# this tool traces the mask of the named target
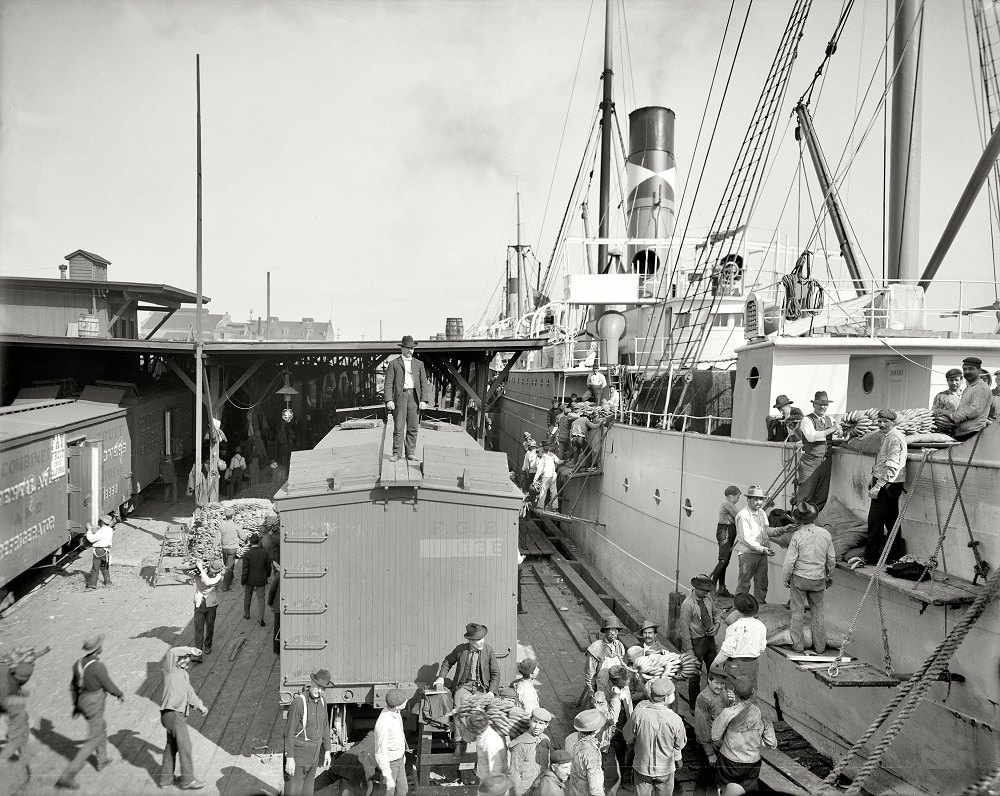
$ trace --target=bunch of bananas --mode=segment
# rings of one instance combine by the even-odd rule
[[[930,433],[934,427],[934,418],[929,409],[923,408],[918,408],[914,409],[906,409],[899,412],[897,418],[896,425],[898,429],[907,435]]]
[[[872,408],[863,410],[853,410],[847,413],[841,422],[842,431],[846,439],[852,439],[859,438],[878,430],[877,421],[878,408]]]
[[[670,678],[675,677],[681,666],[681,659],[678,654],[666,651],[657,653],[653,652],[640,657],[635,662],[635,668],[645,682],[649,682],[663,677]]]
[[[511,738],[515,738],[528,730],[530,715],[513,700],[495,697],[485,693],[470,695],[455,712],[456,716],[463,721],[471,713],[477,711],[485,712],[493,729],[501,735]]]
[[[689,679],[700,672],[701,668],[701,663],[692,653],[684,652],[680,654],[680,677],[684,679]]]

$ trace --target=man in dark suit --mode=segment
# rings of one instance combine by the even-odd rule
[[[394,425],[392,462],[399,460],[404,452],[403,436],[405,431],[405,459],[417,461],[416,446],[419,417],[418,411],[427,407],[432,388],[422,363],[413,357],[416,344],[412,336],[406,334],[400,343],[401,356],[388,364],[385,374],[384,391],[387,410],[393,413]]]
[[[454,705],[457,710],[470,695],[488,692],[496,695],[500,684],[500,669],[493,648],[484,641],[488,628],[484,625],[469,623],[466,628],[465,638],[468,642],[459,645],[445,657],[439,667],[438,676],[434,684],[436,688],[444,687],[444,678],[452,668],[456,667],[453,683]],[[452,736],[456,744],[456,753],[463,754],[465,743],[472,738],[462,734],[462,727],[456,718],[453,722]]]

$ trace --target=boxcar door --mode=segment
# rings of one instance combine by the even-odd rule
[[[100,445],[72,444],[67,447],[67,473],[68,511],[67,530],[75,535],[85,533],[87,523],[97,525],[100,500],[100,488],[98,482],[100,471]]]

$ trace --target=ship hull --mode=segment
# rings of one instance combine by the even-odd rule
[[[565,531],[611,583],[658,622],[667,623],[670,591],[688,592],[690,577],[712,570],[718,558],[715,532],[718,509],[726,485],[771,484],[793,452],[780,444],[614,424],[604,439],[599,472],[569,481],[562,493],[561,511],[581,519],[562,523]],[[908,720],[883,760],[883,781],[930,793],[953,793],[992,766],[1000,715],[1000,684],[997,677],[1000,642],[1000,610],[994,602],[974,626],[951,662],[951,670],[966,677],[965,683],[933,683],[920,707]],[[838,760],[897,691],[890,687],[831,688],[771,650],[761,668],[758,695],[820,750]],[[966,610],[966,606],[922,605],[898,590],[881,590],[894,671],[915,672]],[[942,452],[916,477],[920,462],[911,454],[906,487],[912,495],[903,530],[911,553],[925,557],[932,552],[955,493],[953,475]],[[1000,434],[996,428],[986,431],[975,464],[968,469],[962,495],[984,559],[1000,561],[998,496],[1000,469],[995,452]],[[516,383],[508,386],[500,421],[502,445],[513,461],[518,457],[520,432],[543,433],[548,402],[561,376],[557,371],[520,373]],[[840,450],[835,452],[831,494],[862,518],[867,513],[867,484],[873,457]],[[869,581],[863,572],[837,570],[826,596],[827,626],[843,632],[850,626]],[[875,600],[869,596],[858,618],[847,654],[882,668],[884,651]],[[961,511],[955,509],[939,558],[950,572],[971,580],[973,560]],[[768,604],[781,605],[789,599],[781,577],[784,549],[770,560]],[[952,451],[955,462],[966,461],[969,442]],[[736,561],[728,569],[728,587],[736,588]],[[776,502],[787,507],[790,495],[786,494]],[[886,792],[889,786],[878,786],[872,792]]]

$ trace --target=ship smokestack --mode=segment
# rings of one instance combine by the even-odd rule
[[[668,240],[673,234],[675,222],[675,189],[676,175],[674,151],[674,133],[675,113],[668,108],[652,106],[638,109],[629,114],[629,154],[627,164],[627,181],[628,189],[626,206],[629,238]],[[628,271],[653,277],[661,270],[667,259],[668,246],[665,242],[664,246],[643,244],[629,246],[624,259]]]

